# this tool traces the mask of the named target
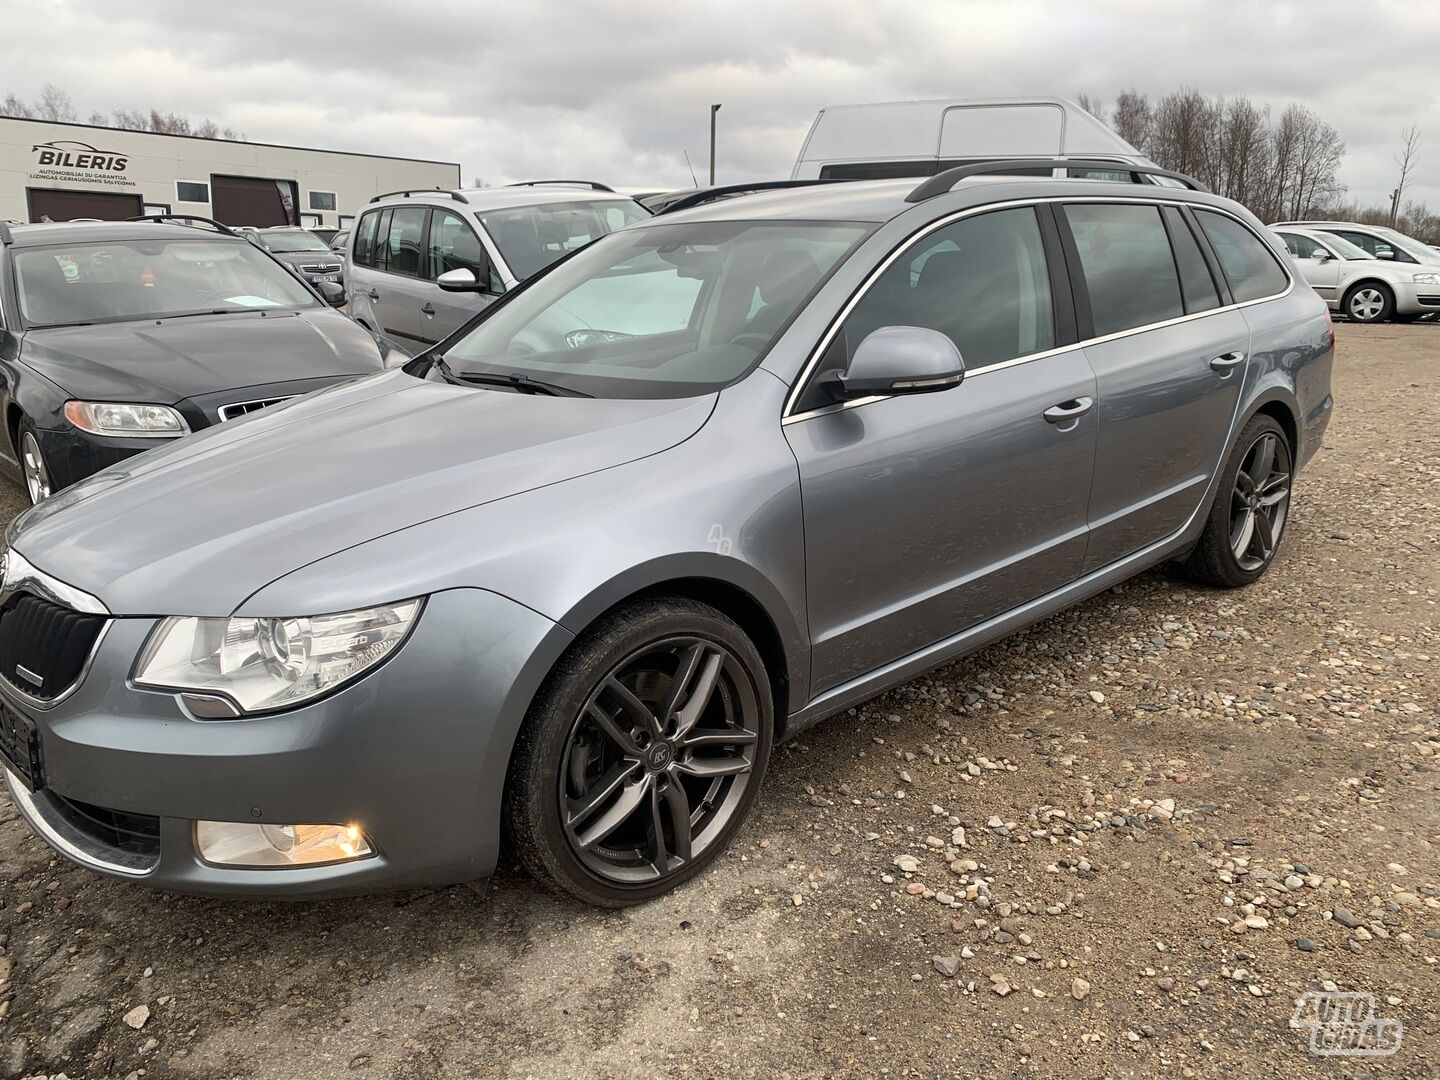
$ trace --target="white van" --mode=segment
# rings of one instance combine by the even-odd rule
[[[791,174],[793,179],[872,179],[932,175],[946,168],[982,160],[1065,157],[1097,159],[1150,166],[1154,163],[1072,101],[1055,98],[928,101],[829,106],[819,111]],[[1036,174],[1049,175],[1050,169],[1036,169]]]

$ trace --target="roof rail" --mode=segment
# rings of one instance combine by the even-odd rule
[[[914,189],[906,198],[905,202],[918,203],[950,191],[957,182],[972,176],[1009,173],[1022,168],[1080,168],[1098,171],[1129,173],[1133,183],[1143,183],[1142,176],[1161,176],[1180,181],[1191,190],[1210,193],[1207,187],[1190,176],[1155,166],[1096,159],[1054,157],[1011,159],[972,163],[945,170],[926,180]]]
[[[516,187],[550,185],[562,185],[583,186],[598,191],[615,193],[615,189],[598,181],[571,179],[544,179],[513,183],[505,186]]]
[[[677,199],[655,211],[656,217],[726,198],[765,191],[840,183],[855,182],[849,178],[819,178],[811,179],[764,181],[707,187]]]
[[[161,223],[172,222],[184,225],[192,225],[196,223],[210,227],[218,232],[229,235],[237,235],[231,228],[215,219],[194,215],[159,214],[155,215],[139,215],[129,217],[123,220],[130,222],[151,221]]]
[[[421,188],[401,190],[378,194],[370,199],[371,204],[387,198],[398,196],[409,197],[413,195],[444,195],[458,202],[468,204],[469,200],[458,191],[438,188],[428,189]]]

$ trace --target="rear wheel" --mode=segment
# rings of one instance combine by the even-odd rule
[[[1341,307],[1352,321],[1367,323],[1377,323],[1389,320],[1393,316],[1395,303],[1393,294],[1387,286],[1376,282],[1362,282],[1352,287],[1346,294]]]
[[[1192,577],[1208,585],[1231,588],[1246,585],[1262,576],[1272,561],[1287,522],[1292,479],[1292,451],[1282,427],[1268,415],[1257,415],[1248,422],[1228,459],[1201,540],[1182,566]]]
[[[21,470],[27,494],[32,506],[51,496],[53,488],[51,474],[33,426],[28,419],[22,419],[19,429],[19,447]]]
[[[753,805],[765,773],[773,729],[773,706],[763,660],[743,631],[721,612],[690,599],[643,600],[625,607],[578,642],[556,668],[536,702],[518,741],[506,793],[506,829],[521,861],[543,883],[593,904],[618,908],[660,896],[701,871],[725,847]]]

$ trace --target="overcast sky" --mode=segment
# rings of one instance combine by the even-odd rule
[[[66,88],[83,118],[95,109],[157,107],[239,128],[253,140],[459,161],[466,181],[583,175],[626,186],[689,186],[682,150],[705,179],[708,104],[721,101],[718,180],[787,176],[814,113],[821,105],[916,98],[1089,94],[1106,101],[1127,85],[1157,96],[1187,81],[1208,94],[1244,94],[1270,103],[1276,113],[1289,101],[1303,102],[1340,130],[1349,150],[1341,176],[1355,196],[1379,202],[1394,185],[1401,129],[1418,122],[1425,136],[1412,193],[1440,210],[1440,15],[1434,0],[1308,0],[1302,3],[1142,0],[963,2],[959,0],[811,0],[642,2],[522,0],[309,3],[269,0],[217,4],[158,0],[132,5],[106,0],[0,0],[0,87],[33,98],[47,80]]]

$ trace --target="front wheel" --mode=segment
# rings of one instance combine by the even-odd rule
[[[723,850],[753,805],[765,774],[773,731],[773,701],[763,660],[745,633],[719,610],[686,598],[661,598],[630,603],[580,639],[556,667],[531,710],[517,743],[505,798],[507,835],[523,865],[542,883],[598,906],[621,907],[658,897],[700,872]]]
[[[1364,323],[1378,323],[1387,321],[1393,316],[1395,304],[1393,293],[1384,285],[1372,282],[1363,282],[1353,287],[1346,293],[1342,306],[1343,310],[1352,321]]]
[[[1249,584],[1262,576],[1272,561],[1287,522],[1292,480],[1292,450],[1281,426],[1269,416],[1257,415],[1248,422],[1226,463],[1202,536],[1196,548],[1182,566],[1196,580],[1213,586],[1232,588]]]
[[[31,505],[37,504],[50,496],[53,489],[51,474],[33,426],[28,419],[23,419],[19,426],[20,459],[22,474],[27,494]]]

